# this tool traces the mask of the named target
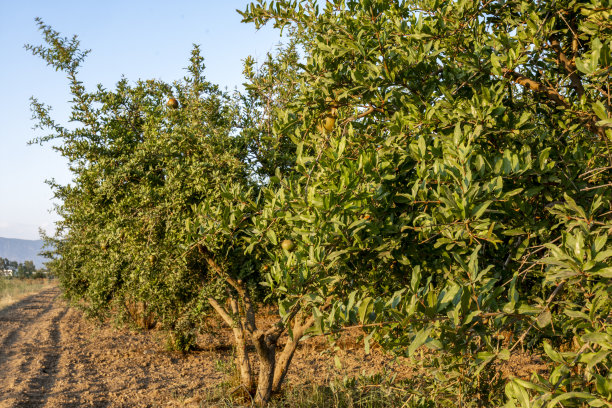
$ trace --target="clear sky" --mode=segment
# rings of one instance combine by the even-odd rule
[[[39,226],[51,233],[57,216],[51,212],[53,206],[52,193],[45,180],[51,178],[65,185],[72,179],[64,160],[48,145],[27,145],[28,141],[43,134],[33,130],[29,101],[31,95],[53,107],[52,115],[65,125],[69,110],[68,83],[63,73],[55,71],[39,58],[33,56],[23,48],[24,44],[41,45],[42,37],[33,18],[38,17],[65,36],[79,35],[82,49],[92,49],[81,70],[81,79],[91,91],[98,82],[111,89],[123,74],[130,80],[156,78],[171,82],[184,77],[193,43],[198,44],[205,59],[207,80],[229,89],[240,88],[243,81],[241,61],[250,54],[260,62],[280,41],[279,32],[269,26],[257,31],[252,24],[241,23],[241,17],[235,10],[243,10],[249,2],[238,0],[107,0],[103,1],[83,0],[0,0],[0,94],[0,237],[38,239]]]

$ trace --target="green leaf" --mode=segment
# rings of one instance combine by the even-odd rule
[[[599,270],[595,272],[593,272],[593,274],[604,278],[612,278],[612,267],[608,267]]]
[[[480,352],[476,354],[476,362],[478,365],[478,367],[474,374],[477,375],[496,357],[496,354],[491,352]]]
[[[600,350],[600,351],[594,354],[589,360],[587,364],[587,371],[592,371],[593,368],[598,364],[603,361],[611,354],[611,350]]]
[[[418,149],[420,157],[424,158],[426,154],[426,144],[425,139],[422,135],[418,140]]]
[[[369,355],[370,353],[370,342],[374,334],[374,332],[371,333],[364,337],[364,351],[366,355]]]
[[[580,319],[589,320],[589,319],[588,315],[584,313],[579,311],[569,310],[565,310],[564,312],[568,317],[572,318],[576,318]]]
[[[598,236],[594,241],[593,246],[593,252],[597,253],[598,252],[602,249],[607,241],[608,237],[607,234],[606,234]],[[612,251],[610,251],[610,256],[612,256]]]
[[[358,310],[359,317],[359,321],[362,323],[366,323],[366,316],[368,315],[372,308],[372,299],[371,297],[367,297],[362,300]]]
[[[595,37],[591,42],[591,59],[590,63],[595,71],[598,67],[602,48],[602,44],[599,38]]]
[[[612,257],[612,250],[606,250],[604,251],[598,252],[594,259],[592,259],[596,262],[605,262],[608,258]]]
[[[338,157],[341,157],[345,149],[346,143],[346,136],[343,136],[340,141],[338,147]]]
[[[273,246],[278,244],[277,237],[274,231],[275,230],[269,229],[266,234]]]
[[[506,348],[504,348],[497,354],[497,358],[501,360],[508,361],[510,357],[510,350]]]
[[[543,343],[543,347],[545,352],[551,360],[557,363],[563,364],[567,364],[566,362],[561,355],[561,354],[554,350],[548,341],[544,341]]]
[[[606,109],[601,101],[597,101],[593,103],[592,102],[591,108],[592,106],[593,111],[597,116],[600,120],[604,120],[609,119]]]
[[[583,342],[594,343],[603,346],[609,346],[612,342],[612,336],[608,334],[604,333],[596,332],[589,333],[585,334],[580,338]]]
[[[597,397],[587,392],[573,391],[574,392],[566,392],[552,399],[549,404],[554,407],[558,403],[570,399],[575,399],[592,400]]]
[[[338,356],[336,356],[338,355],[334,356],[334,363],[336,368],[338,369],[342,369],[343,367],[343,366]]]
[[[415,337],[408,348],[408,353],[411,357],[417,349],[426,343],[433,328],[429,327],[418,331]]]
[[[472,209],[472,212],[471,217],[475,219],[481,218],[480,217],[493,201],[489,200],[482,203],[481,203]]]
[[[537,324],[540,328],[543,328],[547,326],[551,323],[552,316],[550,311],[549,309],[545,309],[542,313],[540,313],[536,320]]]
[[[590,67],[590,63],[586,63],[580,58],[576,58],[575,60],[576,68],[581,72],[588,75],[592,74],[593,71],[591,65]]]

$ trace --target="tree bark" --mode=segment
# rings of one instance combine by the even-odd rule
[[[258,406],[265,406],[269,400],[272,392],[273,381],[274,377],[277,337],[268,335],[258,331],[253,337],[253,342],[255,346],[259,360],[259,372],[257,388],[254,399],[255,404]]]
[[[239,368],[240,372],[241,384],[244,385],[250,393],[254,387],[253,380],[252,371],[248,354],[246,344],[245,338],[243,330],[237,328],[233,328],[234,336],[236,344],[236,363]]]
[[[241,384],[245,386],[249,392],[254,388],[252,371],[246,345],[244,328],[241,322],[234,320],[224,308],[213,298],[208,298],[209,302],[225,322],[227,324],[231,327],[235,338],[236,354],[236,364],[240,371]],[[234,309],[234,301],[232,298],[232,305]]]
[[[314,321],[313,315],[302,324],[301,320],[301,316],[296,316],[294,326],[292,332],[292,337],[288,339],[282,352],[279,357],[275,367],[272,390],[274,394],[279,392],[287,374],[289,367],[298,345],[299,341],[303,336],[305,331],[313,325]]]

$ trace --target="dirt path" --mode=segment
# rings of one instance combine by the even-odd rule
[[[205,352],[183,355],[163,352],[154,336],[98,327],[83,318],[79,311],[68,308],[60,298],[58,288],[51,288],[26,298],[0,311],[0,407],[116,407],[186,405],[195,401],[192,396],[221,383],[228,375],[221,369],[227,356],[217,355],[215,359]]]
[[[204,350],[187,354],[171,353],[164,350],[160,332],[139,333],[110,326],[99,326],[84,317],[78,309],[69,308],[61,298],[59,288],[50,288],[25,298],[0,311],[0,408],[11,407],[206,407],[214,406],[210,398],[226,389],[233,389],[236,381],[232,367],[230,331],[220,326],[213,335],[201,335],[197,342]],[[297,352],[287,379],[288,387],[313,383],[325,383],[334,377],[351,376],[384,370],[391,374],[404,371],[406,367],[391,363],[381,352],[365,356],[361,344],[344,344],[338,352],[345,368],[339,369],[334,366],[333,356],[325,352],[325,342],[321,338],[308,340]]]

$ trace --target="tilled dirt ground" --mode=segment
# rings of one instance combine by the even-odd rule
[[[168,352],[163,349],[159,334],[154,331],[141,333],[107,326],[101,327],[84,318],[82,312],[68,307],[62,299],[58,288],[50,288],[22,300],[0,311],[0,407],[109,407],[205,406],[213,406],[209,398],[225,383],[228,390],[232,385],[231,350],[228,333],[211,337],[202,336],[198,342],[203,350],[186,354]],[[389,374],[408,372],[407,367],[400,361],[392,361],[377,350],[366,357],[360,344],[344,344],[337,353],[342,360],[343,369],[335,367],[333,357],[321,351],[324,347],[316,340],[310,340],[297,352],[286,382],[290,386],[326,382],[335,377],[371,374],[384,370]]]

